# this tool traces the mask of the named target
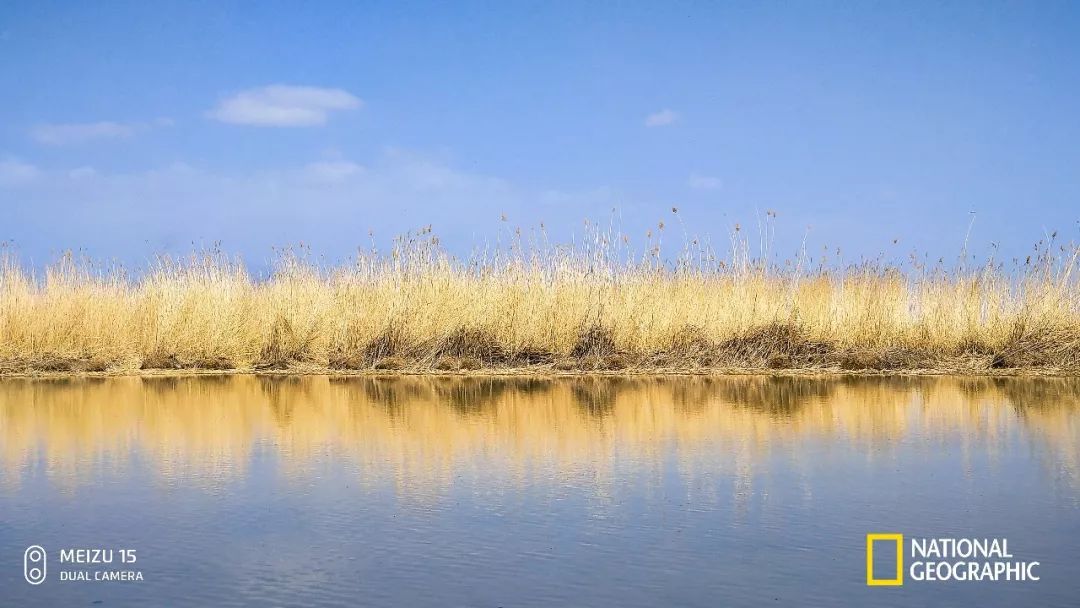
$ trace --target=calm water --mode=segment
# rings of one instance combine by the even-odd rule
[[[15,606],[145,606],[315,605],[418,606],[905,606],[910,605],[1077,606],[1080,595],[1080,380],[842,379],[719,379],[527,381],[430,379],[239,378],[0,381],[0,604]],[[864,542],[868,532],[901,532],[908,536],[1005,537],[1016,559],[1040,561],[1038,582],[912,583],[893,588],[866,586]],[[58,563],[62,548],[134,549],[137,563],[82,566]],[[23,550],[35,543],[49,551],[47,579],[36,587],[23,580]],[[143,581],[62,581],[60,571],[104,569],[141,571]]]

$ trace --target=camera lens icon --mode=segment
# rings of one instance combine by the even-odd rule
[[[32,545],[25,550],[24,555],[24,577],[27,582],[33,585],[38,585],[44,582],[47,574],[47,555],[45,550],[39,545]]]

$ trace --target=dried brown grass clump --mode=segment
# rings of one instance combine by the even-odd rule
[[[745,244],[734,239],[730,258],[721,259],[703,245],[666,260],[657,247],[636,258],[616,239],[604,234],[576,248],[515,245],[465,262],[449,257],[427,233],[400,241],[389,255],[363,255],[347,267],[322,268],[290,253],[282,257],[271,277],[251,278],[244,266],[217,253],[161,261],[136,273],[84,263],[67,256],[41,273],[29,272],[12,257],[0,258],[0,374],[117,372],[144,370],[423,371],[467,372],[482,369],[532,368],[538,371],[761,370],[792,369],[872,371],[928,370],[970,372],[1021,370],[1080,371],[1080,287],[1077,280],[1078,248],[1040,243],[1037,256],[1007,269],[996,263],[952,269],[865,264],[843,269],[820,263],[814,270],[805,258],[780,266],[749,258]]]
[[[459,328],[440,338],[436,339],[434,343],[425,347],[420,353],[429,357],[441,358],[450,358],[458,361],[460,367],[464,361],[477,362],[482,365],[486,362],[491,365],[507,362],[509,356],[503,345],[499,343],[493,333],[480,329],[471,329]]]
[[[1080,336],[1074,328],[1046,326],[1030,327],[1018,322],[994,353],[989,366],[996,368],[1019,368],[1055,365],[1075,368],[1080,362]]]
[[[710,340],[705,330],[699,326],[689,325],[677,331],[672,337],[671,343],[666,352],[662,352],[660,356],[665,356],[671,360],[685,362],[693,366],[708,366],[715,365],[718,361],[719,349],[717,344]]]
[[[836,350],[827,356],[827,360],[844,370],[857,371],[890,371],[911,370],[928,367],[925,363],[934,360],[929,354],[901,346],[887,346],[875,348],[854,346],[849,348]]]
[[[293,325],[285,315],[278,315],[272,323],[268,338],[260,353],[259,357],[255,363],[256,369],[269,369],[276,370],[287,369],[290,365],[311,360],[314,356],[312,348],[314,341],[318,339],[314,328],[308,328],[306,332],[300,333]]]
[[[773,322],[750,330],[726,340],[718,346],[720,361],[736,367],[764,367],[785,369],[820,366],[825,360],[825,356],[832,347],[828,343],[811,339],[808,332],[801,327],[790,323]]]
[[[45,356],[40,359],[28,362],[27,367],[34,370],[49,372],[71,372],[75,373],[86,372],[100,372],[107,371],[110,365],[108,361],[102,359],[55,356]]]
[[[378,370],[400,370],[406,367],[407,363],[403,358],[394,356],[382,358],[374,362],[373,369]]]
[[[571,349],[570,356],[581,359],[599,359],[616,354],[616,345],[612,331],[595,323],[581,331],[577,340]]]

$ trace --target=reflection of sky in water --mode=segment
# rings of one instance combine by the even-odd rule
[[[21,579],[21,565],[0,564],[0,585],[13,588],[20,602],[107,599],[110,605],[151,597],[205,604],[226,591],[240,603],[283,597],[284,601],[389,605],[690,604],[781,602],[797,604],[905,605],[932,591],[940,601],[1025,602],[1033,591],[1041,604],[1069,605],[1077,568],[1063,540],[1080,532],[1080,382],[1071,380],[726,378],[533,380],[369,379],[218,377],[0,382],[0,513],[0,544],[6,556],[20,556],[25,545],[129,544],[139,550],[148,580],[139,587],[49,584],[34,592]],[[1035,585],[907,586],[896,593],[864,588],[862,543],[865,532],[894,530],[913,535],[1009,536],[1015,553],[1044,561],[1044,581]]]

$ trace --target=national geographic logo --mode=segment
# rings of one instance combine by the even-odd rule
[[[903,562],[903,556],[904,538],[902,533],[872,533],[866,535],[866,580],[868,586],[902,586],[904,581]],[[874,571],[874,550],[875,542],[890,543],[895,546],[895,576],[891,578],[876,578]]]
[[[908,539],[910,566],[905,570],[905,536],[901,533],[871,533],[866,535],[866,582],[868,586],[903,586],[907,576],[913,583],[950,581],[971,582],[1040,581],[1036,569],[1041,562],[1016,560],[1010,551],[1007,538],[927,538],[915,537]],[[895,556],[895,569],[888,567],[875,571],[875,550],[878,556],[887,558]]]

